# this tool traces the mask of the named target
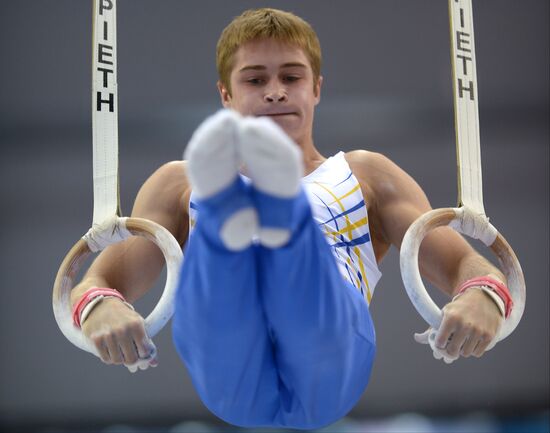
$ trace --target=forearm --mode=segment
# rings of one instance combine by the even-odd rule
[[[457,272],[456,284],[451,294],[453,296],[459,287],[463,282],[476,277],[485,276],[489,276],[505,284],[508,284],[506,278],[500,270],[485,258],[477,253],[475,253],[465,257],[460,261]]]
[[[73,288],[71,292],[70,299],[71,306],[74,306],[83,295],[86,291],[93,287],[112,287],[104,278],[96,275],[94,276],[87,276],[79,283]]]
[[[427,236],[420,249],[419,262],[421,272],[424,277],[442,291],[451,297],[455,295],[461,284],[470,279],[483,276],[490,276],[506,284],[506,279],[499,269],[473,249],[463,237],[448,227],[443,227],[433,231]]]
[[[71,293],[71,300],[73,304],[80,298],[85,291],[93,287],[113,288],[120,292],[128,302],[132,303],[144,295],[154,284],[164,265],[164,260],[161,252],[154,244],[145,239],[135,237],[118,244],[110,246],[102,252],[93,262],[83,278],[73,289]]]

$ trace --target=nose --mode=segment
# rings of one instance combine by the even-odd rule
[[[264,101],[269,103],[278,102],[284,102],[288,100],[288,97],[285,90],[281,88],[276,88],[278,89],[269,89],[264,96]]]

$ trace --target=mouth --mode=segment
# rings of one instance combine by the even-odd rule
[[[294,116],[298,114],[294,112],[282,112],[280,113],[271,113],[259,114],[258,117],[262,117],[281,118],[287,116]]]

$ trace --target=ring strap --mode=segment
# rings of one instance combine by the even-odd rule
[[[117,86],[117,54],[116,31],[116,0],[93,0],[94,9],[92,59],[92,101],[93,153],[94,207],[93,218],[93,225],[101,224],[108,219],[120,215],[118,160],[118,109]]]
[[[471,0],[449,0],[449,10],[453,83],[454,96],[456,145],[458,172],[458,207],[465,206],[473,209],[479,214],[485,215],[483,200],[478,103],[476,64],[472,8]]]

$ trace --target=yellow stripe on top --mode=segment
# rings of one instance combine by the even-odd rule
[[[348,192],[338,198],[335,197],[335,202],[338,202],[341,206],[341,201],[345,198],[351,195],[360,189],[360,185],[358,184]]]
[[[342,200],[347,197],[359,188],[359,184],[347,193],[340,198],[335,195],[330,189],[318,182],[314,183],[322,188],[332,196],[334,200],[331,204],[337,203],[339,206],[342,212],[345,212],[345,208]],[[345,215],[346,227],[345,229],[340,230],[340,234],[348,233],[349,239],[352,239],[352,234],[353,228],[348,215]]]
[[[344,234],[345,232],[349,232],[350,229],[353,230],[368,224],[368,219],[366,218],[362,218],[362,219],[358,221],[355,223],[350,224],[350,226],[340,230],[331,232],[334,236],[338,235],[339,234]]]
[[[347,233],[349,241],[353,240],[353,230],[358,227],[360,227],[368,223],[368,218],[366,217],[355,223],[351,223],[349,216],[346,214],[344,216],[346,223],[346,227],[336,232],[332,233],[336,238],[335,234],[345,234]],[[329,193],[334,199],[334,200],[331,204],[337,203],[343,213],[346,210],[342,200],[356,192],[361,190],[359,183],[346,193],[339,197],[338,197],[327,187],[315,181],[315,183]],[[353,251],[357,258],[362,279],[365,283],[366,289],[367,302],[370,304],[372,296],[368,283],[368,279],[364,270],[364,264],[358,247],[354,247]],[[356,286],[361,289],[361,282],[358,277],[354,276],[356,281]],[[353,268],[351,256],[347,258],[348,265]]]

